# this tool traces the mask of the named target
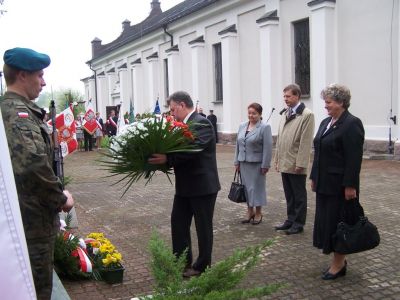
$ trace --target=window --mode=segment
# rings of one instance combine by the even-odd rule
[[[309,25],[309,21],[310,20],[306,19],[293,23],[294,29],[294,41],[295,63],[295,82],[300,86],[303,96],[310,96],[310,52]]]
[[[214,70],[215,95],[215,101],[218,102],[222,102],[223,100],[223,88],[222,67],[222,56],[221,43],[218,43],[213,45]]]
[[[169,85],[168,68],[168,59],[165,59],[163,60],[164,64],[164,84],[165,100],[169,95]],[[165,104],[166,106],[166,103]]]

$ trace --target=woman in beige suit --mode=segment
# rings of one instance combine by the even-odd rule
[[[262,206],[266,205],[266,180],[265,176],[270,167],[272,152],[272,137],[270,125],[261,122],[262,106],[257,103],[253,103],[248,106],[248,121],[241,124],[238,131],[234,164],[237,170],[241,172],[242,181],[246,188],[246,196],[248,208],[246,217],[241,223],[252,223],[254,226],[260,224],[262,220]]]

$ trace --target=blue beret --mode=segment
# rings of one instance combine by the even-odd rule
[[[48,55],[40,53],[28,48],[21,48],[17,47],[17,48],[10,49],[5,52],[3,57],[4,63],[14,68],[21,70],[33,72],[41,70],[49,66],[50,62],[50,58]]]

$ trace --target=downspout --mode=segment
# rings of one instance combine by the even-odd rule
[[[167,24],[165,24],[164,26],[163,24],[164,33],[168,35],[168,37],[169,35],[171,39],[170,43],[171,41],[171,47],[175,46],[174,45],[173,40],[173,35],[167,31]]]
[[[95,83],[95,99],[96,107],[96,111],[99,111],[97,99],[97,75],[95,70],[91,68],[93,67],[92,66],[90,62],[89,64],[89,68],[93,71],[94,75]]]

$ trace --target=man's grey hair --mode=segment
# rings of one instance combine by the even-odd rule
[[[342,103],[343,104],[343,108],[347,110],[349,108],[350,104],[351,94],[349,88],[343,85],[338,84],[334,83],[336,84],[331,84],[325,88],[321,91],[321,98],[325,100],[325,99],[329,98],[338,103]]]
[[[190,96],[187,92],[183,91],[177,91],[170,95],[167,99],[167,104],[169,105],[171,101],[173,101],[179,103],[184,102],[187,108],[193,108],[193,102]]]

